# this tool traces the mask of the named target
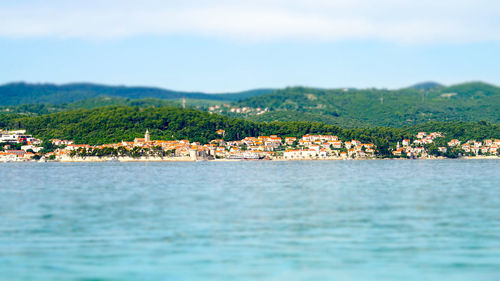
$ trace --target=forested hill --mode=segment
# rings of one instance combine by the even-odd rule
[[[132,140],[136,137],[143,136],[146,129],[150,131],[153,139],[186,139],[205,143],[221,136],[216,134],[216,130],[222,129],[226,130],[225,139],[230,140],[242,139],[247,136],[255,136],[276,134],[282,136],[293,136],[300,137],[306,134],[314,133],[338,135],[342,140],[356,139],[363,142],[372,142],[380,148],[385,149],[404,138],[412,138],[417,131],[423,130],[444,132],[447,138],[457,138],[461,140],[491,138],[500,138],[500,125],[490,124],[486,122],[472,123],[457,122],[453,123],[446,123],[440,122],[424,124],[418,126],[401,128],[368,128],[346,129],[338,126],[315,122],[278,122],[260,123],[214,114],[192,109],[184,109],[176,107],[150,107],[146,108],[123,106],[111,106],[92,109],[83,109],[67,111],[33,117],[29,117],[12,114],[0,114],[0,128],[15,129],[20,128],[27,129],[29,133],[43,139],[53,138],[70,139],[74,140],[78,143],[99,144]]]
[[[54,104],[25,104],[13,106],[0,106],[0,114],[17,114],[29,116],[34,116],[53,113],[63,111],[81,109],[89,109],[108,106],[126,106],[149,107],[158,107],[165,106],[182,107],[181,102],[177,100],[171,100],[147,98],[141,99],[133,99],[103,96],[104,97],[98,97],[81,100],[70,103]]]
[[[208,94],[200,92],[182,92],[150,87],[139,87],[109,86],[85,83],[60,85],[50,84],[11,83],[0,86],[0,106],[28,104],[55,104],[68,103],[102,96],[117,97],[135,99],[151,98],[162,99],[177,99],[182,98],[210,100],[215,100],[236,101],[240,99],[256,96],[269,93],[273,91],[272,89],[258,89],[234,93],[212,94]]]
[[[352,89],[321,89],[297,87],[282,89],[269,94],[245,99],[235,104],[235,107],[268,108],[270,112],[258,115],[241,116],[258,121],[287,120],[315,120],[348,127],[369,126],[400,126],[417,124],[432,121],[477,121],[484,120],[500,124],[500,88],[486,83],[474,82],[445,87],[435,83],[426,83],[403,89],[397,90],[366,89],[362,90]]]
[[[112,106],[92,109],[83,109],[60,112],[33,117],[29,117],[12,114],[0,114],[0,128],[7,128],[11,129],[22,128],[42,139],[53,138],[71,139],[79,143],[100,144],[133,139],[144,135],[145,129],[149,130],[153,139],[186,139],[205,143],[213,139],[222,137],[215,132],[219,129],[224,129],[226,140],[237,140],[249,136],[254,136],[276,134],[280,135],[299,136],[310,133],[327,133],[343,136],[347,139],[352,138],[369,141],[376,141],[388,139],[395,140],[405,136],[402,130],[390,128],[377,130],[373,129],[346,130],[334,125],[327,125],[316,122],[281,122],[259,123],[225,116],[192,109],[184,109],[176,107],[147,107]]]
[[[447,86],[432,82],[427,82],[397,90],[369,89],[322,89],[299,87],[287,88],[275,91],[266,89],[230,94],[185,93],[153,88],[129,87],[114,87],[89,84],[71,84],[59,86],[48,84],[36,85],[20,83],[0,86],[0,111],[8,113],[22,113],[28,115],[37,115],[82,108],[88,109],[102,106],[117,105],[146,107],[151,106],[180,106],[182,96],[187,98],[186,106],[203,109],[216,108],[214,112],[226,114],[232,117],[249,119],[256,122],[293,121],[321,122],[348,128],[384,126],[393,127],[400,127],[435,121],[464,121],[468,122],[487,121],[500,124],[500,88],[493,85],[478,82]],[[240,113],[235,110],[246,107],[251,109]],[[10,104],[18,105],[9,107],[1,106]],[[266,107],[268,112],[262,113]]]

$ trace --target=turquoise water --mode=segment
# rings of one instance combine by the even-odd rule
[[[387,161],[228,162],[162,163],[0,163],[0,280],[500,280],[500,160],[491,160]]]

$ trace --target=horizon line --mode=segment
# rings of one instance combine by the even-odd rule
[[[385,87],[365,87],[361,88],[349,86],[347,87],[321,87],[301,85],[290,85],[282,87],[262,87],[248,88],[241,90],[216,92],[206,91],[199,91],[181,90],[158,86],[153,85],[149,86],[145,85],[134,85],[106,83],[92,82],[87,81],[58,83],[54,82],[31,82],[24,80],[17,81],[5,82],[0,85],[1,88],[10,85],[20,84],[31,85],[43,85],[61,87],[75,85],[88,85],[119,88],[143,88],[160,90],[177,92],[181,92],[189,94],[207,94],[211,95],[232,94],[258,90],[278,90],[290,88],[309,88],[323,90],[351,89],[358,90],[367,90],[371,89],[384,90],[392,90],[392,91],[405,89],[428,83],[434,83],[443,87],[449,87],[466,84],[475,83],[482,83],[496,87],[500,87],[496,84],[480,80],[471,80],[450,84],[445,84],[434,81],[425,81],[414,83],[408,86],[395,88]]]

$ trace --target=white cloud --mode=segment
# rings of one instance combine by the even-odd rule
[[[270,0],[241,0],[237,1],[217,0],[179,0],[164,1],[154,0],[132,1],[119,0],[103,1],[92,0],[84,1],[37,1],[31,0],[18,3],[0,4],[0,37],[50,37],[91,39],[102,38],[119,38],[140,35],[151,35],[187,34],[253,41],[290,39],[305,40],[343,40],[372,39],[411,43],[426,42],[474,42],[500,40],[500,2],[489,0],[419,0]]]

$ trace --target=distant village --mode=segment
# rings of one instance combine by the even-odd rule
[[[269,108],[264,108],[256,107],[258,108],[232,106],[229,104],[225,104],[221,105],[216,105],[208,107],[208,112],[212,113],[216,113],[220,114],[225,113],[231,113],[249,115],[260,115],[270,111]]]
[[[145,132],[144,138],[136,138],[132,141],[124,141],[116,143],[92,146],[87,144],[76,144],[71,140],[51,139],[48,144],[27,134],[25,130],[0,130],[0,162],[41,161],[59,161],[63,162],[82,161],[186,161],[227,160],[342,160],[387,158],[387,156],[381,157],[376,146],[371,143],[363,143],[357,140],[342,141],[335,135],[305,135],[300,138],[292,137],[281,137],[277,135],[250,137],[235,141],[224,141],[225,130],[219,130],[215,132],[221,137],[211,141],[207,144],[185,140],[152,140],[149,131]],[[416,159],[424,159],[446,157],[452,152],[458,157],[499,157],[500,139],[486,139],[481,141],[471,140],[464,142],[454,139],[448,142],[443,146],[435,146],[428,148],[438,139],[445,136],[438,132],[419,132],[413,140],[403,139],[397,143],[396,147],[390,148],[391,158]]]

